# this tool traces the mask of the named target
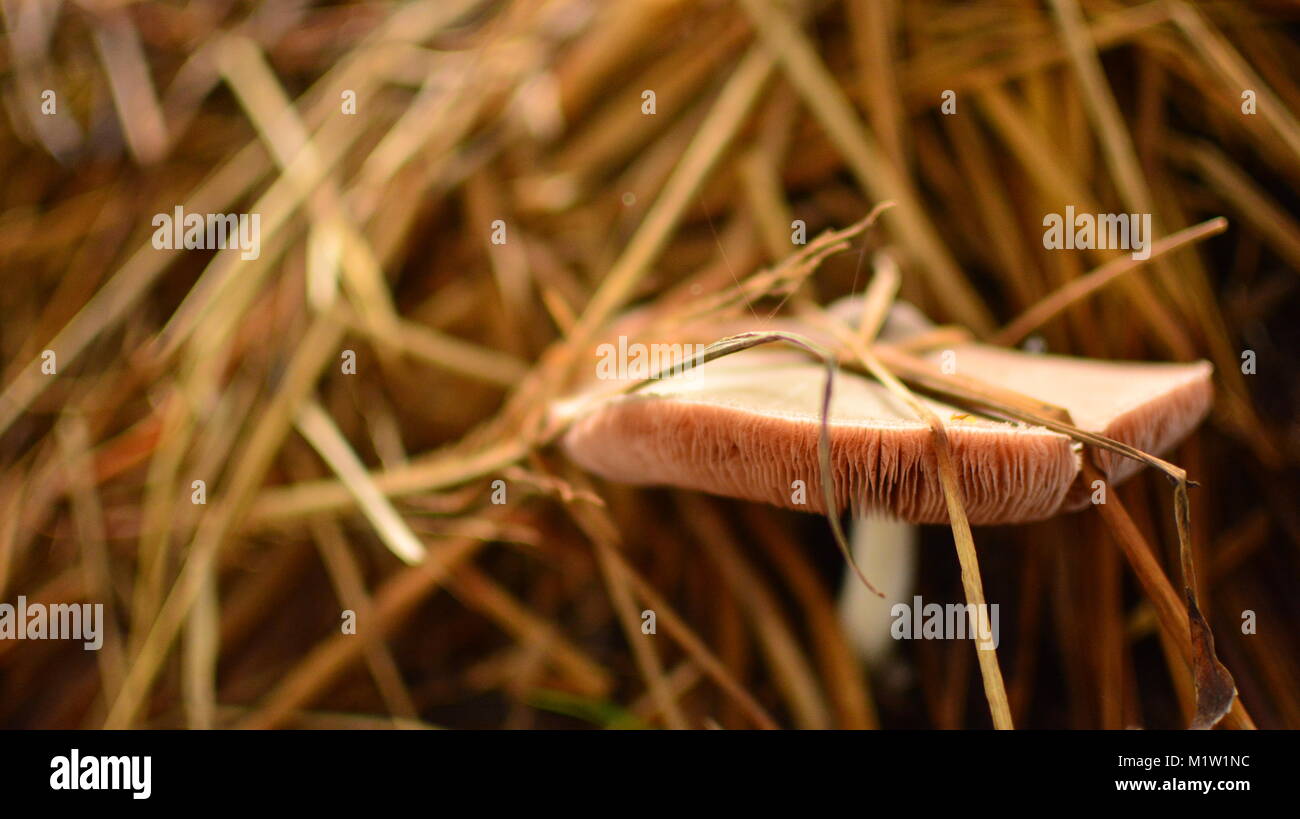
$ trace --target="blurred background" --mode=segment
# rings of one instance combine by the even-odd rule
[[[1121,252],[1044,251],[1043,215],[1065,211],[1153,213],[1157,238],[1222,215],[1229,228],[1123,274],[1032,331],[1034,348],[1096,358],[1213,361],[1217,402],[1207,423],[1168,457],[1194,479],[1191,522],[1201,606],[1241,697],[1230,725],[1300,728],[1300,424],[1297,194],[1300,184],[1300,6],[1287,2],[622,0],[364,3],[3,0],[0,116],[0,601],[104,604],[104,645],[0,639],[0,727],[985,728],[992,722],[969,641],[903,641],[870,669],[855,655],[835,613],[843,566],[824,518],[687,492],[612,486],[581,474],[551,442],[543,411],[573,384],[572,364],[605,322],[632,305],[668,310],[683,296],[718,293],[791,254],[792,224],[801,219],[809,238],[856,222],[885,199],[896,205],[803,283],[798,296],[823,303],[864,289],[873,251],[887,249],[900,265],[901,297],[983,339]],[[999,660],[1017,728],[1185,727],[1195,695],[1178,635],[1164,631],[1111,526],[1091,509],[1039,524],[974,530],[986,596],[1002,605]],[[1144,547],[1181,589],[1169,483],[1149,470],[1115,490]],[[259,215],[258,251],[158,248],[155,216],[183,213]],[[931,525],[922,529],[917,593],[944,603],[963,600],[951,530]],[[643,634],[642,610],[656,612],[655,634]]]

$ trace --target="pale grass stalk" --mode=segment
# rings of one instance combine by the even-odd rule
[[[923,274],[931,278],[935,295],[956,319],[969,326],[979,335],[993,330],[992,316],[950,256],[924,211],[911,184],[882,152],[854,111],[844,92],[803,32],[795,17],[769,0],[741,0],[768,49],[781,60],[787,76],[843,155],[863,189],[876,200],[892,200],[898,203],[892,219],[902,238],[918,258]]]
[[[636,286],[665,247],[689,205],[747,118],[749,112],[774,70],[775,60],[762,47],[749,51],[734,72],[658,197],[622,253],[604,277],[568,339],[574,356],[585,346],[632,294]]]
[[[107,76],[111,93],[128,148],[141,165],[151,165],[164,155],[168,140],[166,126],[137,30],[123,7],[106,12],[105,18],[95,29],[96,46]]]
[[[120,694],[110,709],[104,727],[126,728],[136,720],[166,656],[215,561],[224,542],[234,531],[290,428],[299,404],[306,399],[326,362],[331,360],[342,334],[340,324],[331,316],[321,316],[308,330],[287,369],[278,391],[260,416],[260,421],[246,437],[225,494],[199,527],[175,583],[133,661]]]
[[[126,671],[126,655],[117,619],[118,610],[110,567],[110,558],[104,519],[104,510],[93,481],[92,451],[88,429],[84,417],[67,412],[56,427],[61,458],[67,475],[68,493],[72,505],[73,521],[80,547],[84,586],[103,607],[102,648],[95,652],[104,699],[111,702],[120,690]]]
[[[457,486],[504,469],[526,456],[532,449],[532,444],[516,438],[484,446],[471,452],[435,452],[394,468],[372,473],[371,480],[386,496],[397,497],[432,492]],[[251,508],[245,522],[247,529],[294,520],[314,514],[344,510],[355,506],[356,499],[338,479],[323,479],[264,489]]]
[[[343,485],[355,498],[361,512],[373,526],[381,541],[400,559],[409,565],[419,564],[426,557],[426,548],[410,529],[385,495],[377,488],[360,460],[328,414],[314,401],[307,401],[299,408],[294,423],[298,430],[337,475]]]
[[[181,656],[182,660],[181,689],[188,728],[206,730],[215,727],[217,699],[216,692],[216,676],[219,651],[220,617],[217,570],[213,565],[201,582],[201,588],[186,620]]]
[[[1012,98],[1000,88],[989,88],[979,94],[977,101],[990,123],[1012,150],[1044,197],[1050,201],[1072,203],[1083,212],[1100,212],[1093,197],[1068,169],[1059,162],[1057,152],[1020,112]],[[1124,284],[1129,300],[1142,315],[1165,347],[1179,360],[1192,360],[1195,356],[1195,347],[1180,321],[1157,295],[1149,282],[1139,277],[1125,279]],[[1094,251],[1103,260],[1109,260],[1108,252]]]
[[[828,328],[838,328],[837,334],[872,375],[907,404],[919,418],[927,423],[932,430],[939,477],[948,511],[961,570],[961,577],[967,602],[970,606],[971,627],[974,634],[984,633],[986,604],[973,537],[965,510],[943,422],[878,360],[867,345],[854,333],[824,314]],[[976,650],[986,695],[995,728],[1006,731],[1014,728],[1002,674],[994,647],[981,647]]]
[[[1192,46],[1225,80],[1224,86],[1237,98],[1246,89],[1255,90],[1258,114],[1271,125],[1283,142],[1296,157],[1300,159],[1300,124],[1285,103],[1276,96],[1263,80],[1220,33],[1211,27],[1195,7],[1181,0],[1169,0],[1170,15]]]
[[[367,323],[379,331],[392,321],[396,313],[382,268],[373,249],[357,227],[345,204],[339,187],[323,166],[321,155],[257,45],[247,37],[231,36],[225,40],[217,55],[220,70],[282,171],[299,188],[298,195],[306,201],[316,222],[337,236],[340,243],[343,279]]]
[[[354,330],[365,334],[378,345],[388,350],[401,352],[449,372],[499,387],[512,387],[518,384],[530,369],[527,363],[507,353],[485,347],[442,333],[418,323],[396,316],[381,328],[362,322],[350,311],[344,310],[341,314],[345,322]]]
[[[1134,259],[1130,256],[1122,256],[1067,284],[1032,306],[994,335],[992,343],[1000,345],[1013,346],[1071,305],[1098,291],[1116,279],[1139,268],[1148,260]],[[1154,243],[1150,249],[1151,260],[1184,246],[1226,231],[1228,221],[1220,216],[1191,227],[1181,230]]]
[[[124,319],[176,256],[175,252],[159,252],[145,241],[46,346],[57,351],[64,366],[76,359],[99,335]],[[270,168],[262,147],[254,142],[244,147],[214,172],[188,197],[183,206],[187,212],[221,212],[247,194]],[[357,50],[319,80],[305,96],[312,100],[308,123],[335,122],[329,115],[337,109],[340,89],[355,88],[359,102],[374,88],[391,51],[384,47]],[[474,4],[476,0],[427,0],[399,7],[374,34],[373,43],[416,42],[447,26]],[[41,374],[38,361],[19,371],[19,375],[0,392],[0,435],[53,383]],[[231,254],[218,254],[208,270],[221,270]],[[167,326],[175,327],[175,315]]]

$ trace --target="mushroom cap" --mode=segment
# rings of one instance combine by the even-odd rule
[[[1029,354],[974,343],[954,349],[960,373],[1068,409],[1075,425],[1152,454],[1164,453],[1185,438],[1206,417],[1212,402],[1212,365],[1206,361],[1186,363],[1113,362],[1044,354]],[[1144,464],[1105,449],[1096,451],[1095,461],[1109,483],[1120,483],[1138,472]],[[1079,475],[1065,498],[1063,512],[1087,507],[1091,490]]]
[[[702,365],[689,373],[655,381],[634,392],[589,401],[577,413],[562,442],[569,457],[582,467],[612,481],[642,485],[669,485],[813,512],[825,512],[818,456],[825,369],[801,355],[778,348],[756,348]],[[1156,454],[1174,445],[1202,420],[1212,400],[1211,365],[1112,362],[1020,352],[976,344],[951,346],[956,372],[1068,409],[1076,425]],[[930,427],[875,380],[841,370],[836,375],[829,425],[832,469],[838,507],[859,513],[884,512],[915,523],[944,523],[949,519],[938,477]],[[922,398],[944,423],[969,519],[974,524],[1018,523],[1043,519],[1088,505],[1090,490],[1081,479],[1081,453],[1068,436],[1043,428],[982,418],[937,401]],[[1139,462],[1102,451],[1096,461],[1109,482],[1120,482],[1138,471]],[[785,326],[815,337],[812,328]],[[943,351],[926,356],[938,364]]]

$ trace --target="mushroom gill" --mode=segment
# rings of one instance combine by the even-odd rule
[[[651,382],[636,392],[593,400],[578,412],[562,441],[566,452],[580,466],[607,479],[630,484],[675,486],[813,512],[825,512],[817,452],[825,368],[796,353],[764,347],[716,360],[687,373]],[[942,355],[960,374],[1068,409],[1076,425],[1156,454],[1176,444],[1206,415],[1212,397],[1209,363],[1169,364],[1113,362],[1026,353],[975,344],[963,344],[929,355],[937,363]],[[947,513],[933,452],[930,429],[882,385],[855,373],[837,372],[829,421],[832,467],[838,505],[859,515],[880,511],[914,523],[946,523]],[[1080,455],[1069,437],[1043,428],[986,419],[930,399],[926,402],[945,423],[970,523],[993,524],[1040,520],[1087,505],[1090,490],[1082,483]],[[1108,480],[1119,482],[1135,473],[1139,464],[1104,451],[1097,460]],[[795,327],[814,336],[813,328]]]

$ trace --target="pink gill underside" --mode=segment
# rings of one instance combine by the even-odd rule
[[[601,401],[578,417],[563,440],[567,453],[579,465],[609,480],[640,485],[670,485],[814,512],[825,512],[817,450],[825,370],[787,351],[755,349],[704,365],[691,374],[658,381],[635,393]],[[1077,425],[1155,453],[1166,449],[1186,435],[1205,416],[1211,399],[1209,364],[1131,364],[1029,354],[972,344],[953,347],[955,371],[1068,409]],[[877,510],[917,523],[946,523],[947,517],[928,428],[880,384],[842,370],[836,375],[830,426],[837,506],[859,514]],[[945,423],[969,518],[975,525],[1041,520],[1088,503],[1090,492],[1081,479],[1079,457],[1069,438],[1046,429],[986,420],[934,401],[926,401]],[[1137,462],[1104,452],[1098,460],[1109,480],[1121,481],[1137,471]]]

